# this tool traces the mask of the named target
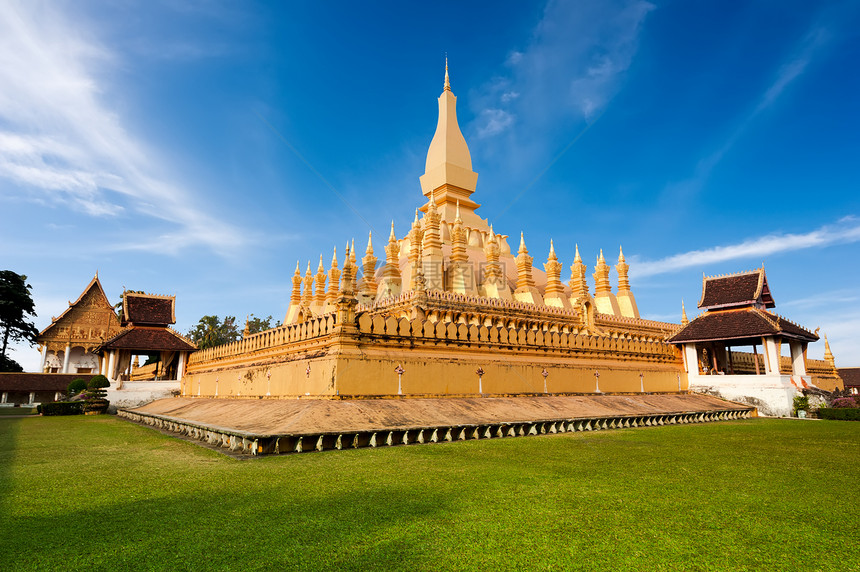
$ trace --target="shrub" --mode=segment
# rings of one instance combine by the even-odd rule
[[[794,397],[793,402],[793,406],[795,411],[804,410],[808,410],[809,406],[809,397],[805,395],[801,396],[799,395]]]
[[[87,389],[88,385],[86,380],[82,378],[76,378],[68,385],[67,390],[69,395],[73,396],[78,394],[84,390]]]
[[[43,416],[77,415],[79,414],[83,414],[83,401],[77,401],[75,402],[59,402],[45,403],[41,404],[40,411]]]
[[[87,386],[88,392],[88,399],[104,399],[107,394],[104,388],[110,387],[110,381],[103,375],[95,375],[90,380]]]
[[[824,419],[839,420],[860,421],[860,408],[823,408],[818,410],[819,418]]]
[[[856,396],[843,397],[833,400],[832,408],[860,408],[860,395]]]

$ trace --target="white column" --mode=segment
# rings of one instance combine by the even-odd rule
[[[59,392],[55,392],[54,402],[55,400],[55,402],[60,400],[61,396],[61,393]]]
[[[176,377],[176,381],[181,381],[184,374],[184,371],[187,354],[186,352],[180,352],[178,361]]]
[[[685,368],[688,375],[699,375],[699,365],[697,352],[695,344],[689,343],[684,345]]]
[[[774,337],[763,338],[766,360],[766,373],[770,375],[779,375],[780,370],[779,366],[780,356],[779,345]]]
[[[0,395],[0,403],[4,403],[3,404],[7,403],[8,399],[8,392],[2,392],[2,395]]]
[[[33,404],[35,400],[35,392],[30,392],[29,397],[29,404]]]
[[[70,360],[71,347],[68,344],[65,349],[62,373],[68,373],[69,362]]]
[[[800,341],[790,341],[789,346],[791,354],[792,364],[792,374],[798,376],[806,375],[806,370],[804,360],[802,345]]]
[[[109,354],[108,365],[108,370],[106,376],[113,383],[113,377],[115,365],[116,354],[116,350],[111,350]]]
[[[47,348],[47,344],[44,345],[41,351],[41,361],[39,373],[44,373],[46,364],[48,350]]]

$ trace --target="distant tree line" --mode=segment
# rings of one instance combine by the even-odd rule
[[[187,336],[197,345],[199,349],[203,349],[240,340],[245,326],[238,324],[235,316],[227,316],[222,320],[216,315],[207,315],[202,317],[196,325],[188,331]],[[247,320],[249,334],[261,332],[281,325],[280,321],[275,321],[271,315],[264,318],[257,317],[251,314]]]

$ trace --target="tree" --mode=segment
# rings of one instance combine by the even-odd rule
[[[28,316],[36,317],[34,303],[30,292],[31,286],[26,283],[27,277],[8,270],[2,270],[0,274],[0,337],[2,337],[2,349],[0,349],[0,371],[22,371],[21,366],[16,362],[7,356],[8,342],[23,341],[33,346],[39,333]]]
[[[253,334],[268,330],[281,325],[280,321],[275,322],[272,326],[273,317],[270,315],[265,318],[260,318],[251,314],[248,320],[248,326],[249,334]]]
[[[186,335],[197,345],[199,349],[203,349],[239,340],[240,334],[236,324],[236,318],[233,316],[225,316],[223,323],[217,315],[208,315],[201,318],[198,323]]]

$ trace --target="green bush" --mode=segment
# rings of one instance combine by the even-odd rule
[[[88,392],[88,399],[104,399],[107,394],[104,388],[110,387],[110,383],[107,377],[103,375],[95,375],[90,380],[87,386]]]
[[[43,416],[77,415],[79,414],[83,414],[84,408],[83,410],[84,401],[76,401],[74,402],[59,402],[45,403],[41,404],[40,411]]]
[[[88,388],[88,384],[86,380],[82,378],[76,378],[68,385],[67,390],[69,395],[72,396],[76,395]]]
[[[818,410],[818,415],[820,419],[843,420],[847,420],[860,421],[860,409],[854,408],[822,408]]]
[[[805,411],[809,409],[809,397],[806,395],[798,396],[794,396],[793,403],[793,407],[796,412],[800,410],[804,410]]]

